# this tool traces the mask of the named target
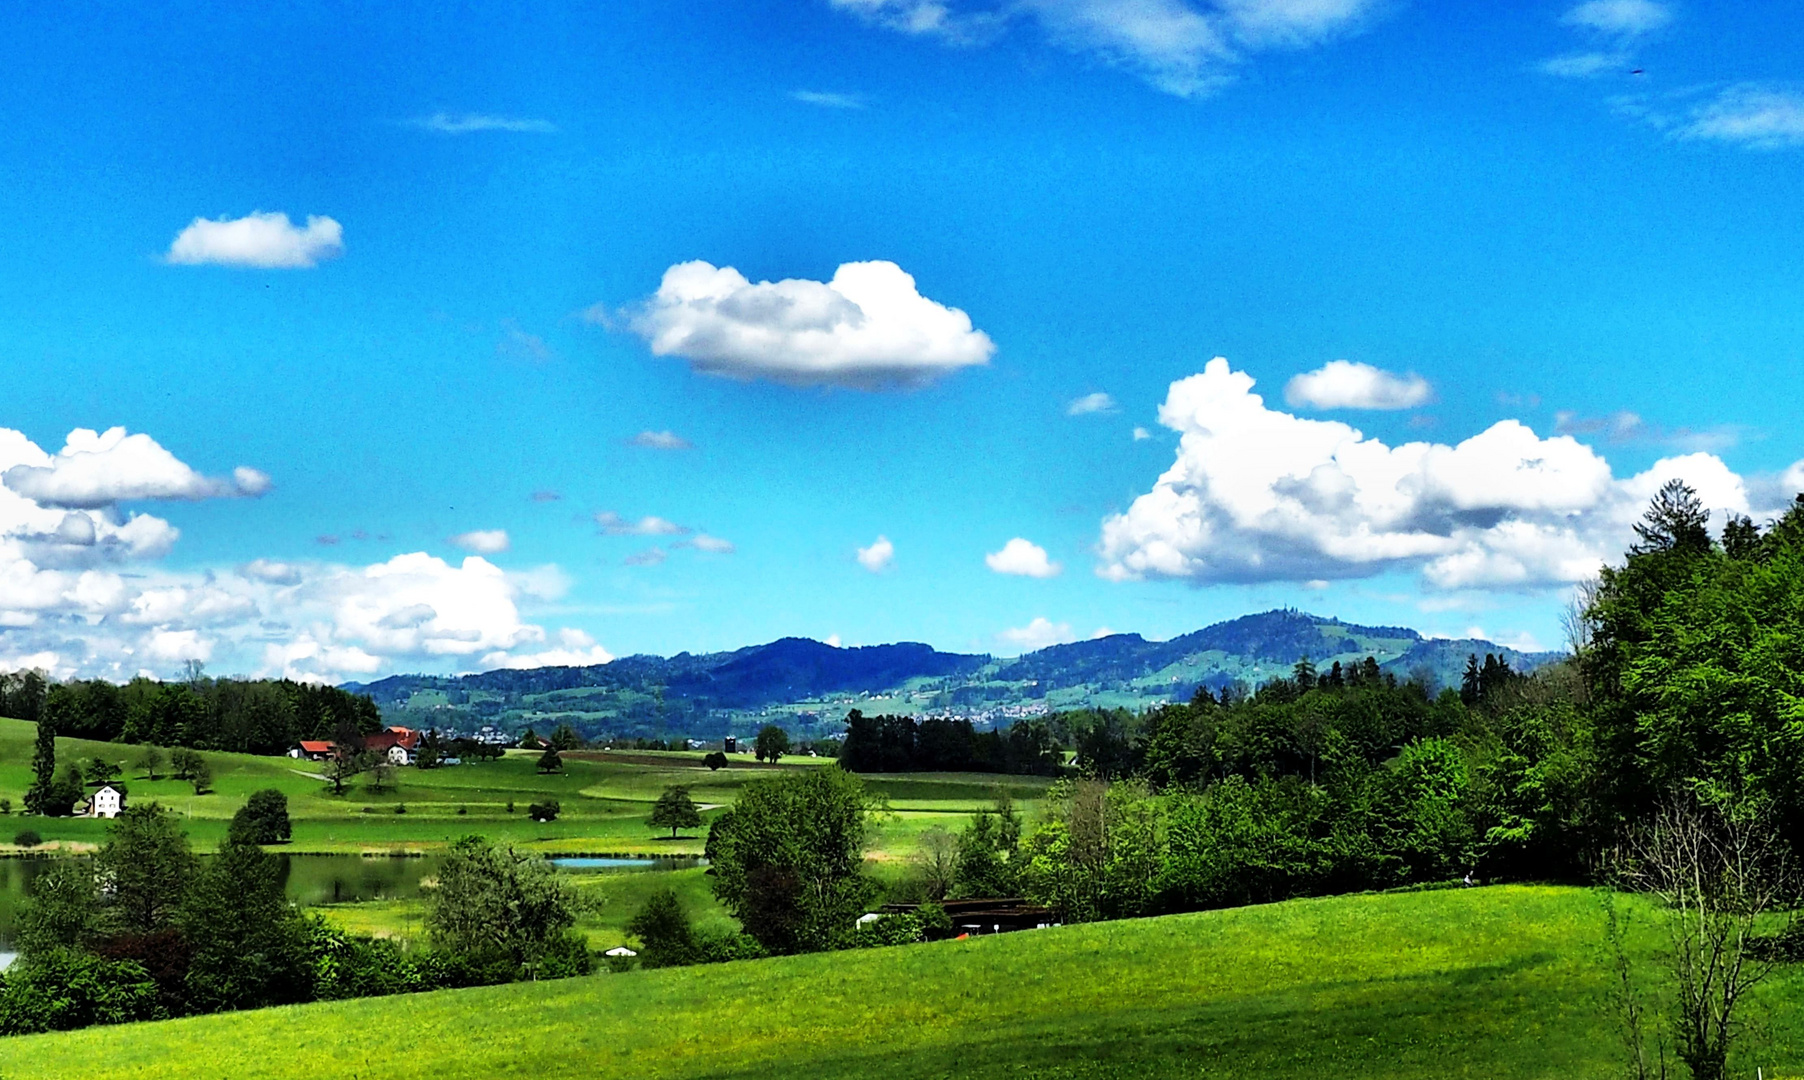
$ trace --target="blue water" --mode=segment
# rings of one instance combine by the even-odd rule
[[[560,869],[571,870],[657,870],[668,871],[702,865],[704,860],[694,858],[560,857],[549,860],[552,864]]]

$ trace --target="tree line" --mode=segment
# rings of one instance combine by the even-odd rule
[[[855,772],[961,771],[1053,776],[1062,764],[1063,755],[1050,727],[1043,720],[1025,719],[1005,729],[978,732],[969,719],[886,715],[866,717],[860,710],[851,710],[846,717],[846,737],[838,755],[842,767]]]
[[[383,727],[380,712],[371,698],[332,687],[289,680],[240,680],[207,678],[197,670],[187,681],[167,682],[138,677],[121,686],[102,679],[51,682],[35,671],[0,674],[0,716],[47,724],[61,737],[268,755],[283,754],[304,739],[332,740],[341,730],[370,735]]]

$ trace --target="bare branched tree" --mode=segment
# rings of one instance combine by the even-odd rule
[[[957,865],[958,840],[942,826],[933,826],[922,832],[915,857],[916,869],[922,892],[928,901],[937,902],[944,900],[953,887]]]
[[[1599,579],[1595,577],[1576,583],[1561,613],[1561,626],[1568,652],[1577,658],[1590,643],[1592,636],[1592,628],[1588,613],[1595,602],[1600,585]]]
[[[1789,854],[1769,820],[1757,815],[1729,813],[1684,796],[1668,803],[1649,821],[1632,832],[1613,860],[1617,885],[1655,898],[1665,933],[1664,961],[1672,980],[1674,998],[1668,1019],[1674,1052],[1696,1080],[1723,1080],[1730,1048],[1745,1024],[1739,1013],[1749,993],[1772,973],[1775,961],[1759,946],[1755,928],[1772,914],[1793,909],[1799,890]],[[1633,987],[1627,987],[1626,1001],[1634,1003]],[[1632,980],[1625,966],[1621,974],[1625,984]]]

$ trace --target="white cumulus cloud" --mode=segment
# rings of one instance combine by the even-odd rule
[[[1644,472],[1619,481],[1601,455],[1568,435],[1543,439],[1518,421],[1504,420],[1456,445],[1415,442],[1392,447],[1340,422],[1307,419],[1266,407],[1251,378],[1217,357],[1199,374],[1172,383],[1159,420],[1182,436],[1175,463],[1128,510],[1103,520],[1098,573],[1115,580],[1162,577],[1197,581],[1328,580],[1415,568],[1435,588],[1535,588],[1582,580],[1623,550],[1633,524],[1660,483],[1677,476],[1697,488],[1705,504],[1721,512],[1754,512],[1747,485],[1718,459],[1704,452],[1663,459]]]
[[[860,565],[872,573],[881,573],[893,564],[894,556],[894,547],[887,537],[880,535],[870,546],[856,548],[856,558]]]
[[[993,571],[1001,574],[1045,578],[1057,576],[1062,570],[1061,564],[1050,561],[1045,549],[1023,538],[1017,537],[1011,539],[998,551],[985,555],[985,563]]]
[[[656,355],[685,357],[697,371],[738,379],[762,378],[793,385],[838,385],[866,389],[921,385],[962,368],[987,363],[996,347],[964,312],[921,296],[913,278],[892,262],[880,261],[842,264],[828,283],[798,279],[753,284],[735,269],[696,261],[669,267],[657,292],[630,315],[629,323]]]
[[[1076,640],[1069,623],[1054,623],[1044,617],[1034,617],[1027,626],[1005,629],[996,635],[998,640],[1021,651],[1031,651]]]
[[[450,537],[450,543],[463,550],[482,555],[491,555],[503,553],[509,550],[511,543],[508,533],[501,528],[491,530],[474,530]]]
[[[1432,400],[1432,388],[1426,380],[1414,374],[1398,375],[1363,363],[1335,360],[1316,370],[1294,376],[1285,386],[1286,401],[1294,407],[1309,407],[1321,409],[1399,410],[1416,407]]]
[[[18,494],[46,506],[97,510],[124,501],[155,499],[194,500],[219,497],[259,496],[270,488],[268,475],[248,467],[238,467],[230,478],[209,478],[192,469],[146,434],[128,434],[122,426],[102,432],[78,428],[69,434],[62,449],[54,456],[15,464],[0,473],[0,483]]]
[[[178,234],[165,256],[168,263],[186,265],[211,264],[264,269],[290,269],[311,268],[344,252],[342,225],[330,217],[309,215],[303,228],[293,224],[285,213],[254,212],[239,219],[196,219]]]
[[[517,653],[496,652],[482,658],[483,667],[498,668],[525,669],[558,666],[579,667],[610,663],[615,657],[594,641],[592,637],[580,629],[568,628],[558,631],[558,646],[537,652]]]
[[[262,473],[241,469],[228,479],[210,479],[192,470],[146,435],[77,431],[63,452],[52,456],[16,430],[0,429],[0,582],[0,659],[31,663],[62,677],[81,675],[126,679],[140,672],[169,675],[185,660],[205,660],[226,671],[332,682],[402,668],[469,666],[477,657],[544,655],[547,632],[522,616],[522,604],[555,603],[568,590],[569,580],[554,565],[508,574],[476,555],[455,565],[418,551],[366,566],[254,558],[235,567],[173,571],[159,565],[180,534],[161,517],[121,512],[117,501],[144,498],[200,498],[268,487]],[[594,655],[592,642],[570,654]]]

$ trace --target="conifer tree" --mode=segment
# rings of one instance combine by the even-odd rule
[[[51,799],[55,783],[55,730],[47,720],[39,720],[36,726],[37,732],[32,765],[34,778],[24,797],[25,808],[28,813],[43,814],[47,804]]]

